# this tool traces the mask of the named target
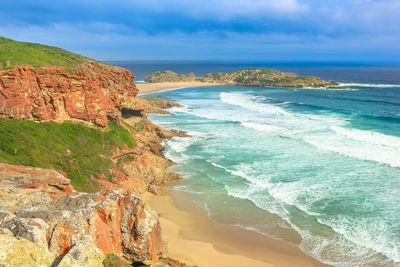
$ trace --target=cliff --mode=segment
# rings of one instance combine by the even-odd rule
[[[183,267],[188,266],[167,257],[166,242],[161,230],[157,214],[142,200],[145,193],[162,194],[166,192],[165,183],[181,177],[167,170],[173,163],[163,157],[161,141],[183,133],[165,130],[149,122],[145,112],[160,112],[174,104],[160,100],[148,101],[138,99],[134,75],[128,70],[104,64],[58,48],[15,41],[0,37],[0,242],[0,266],[114,266],[145,265]]]
[[[79,193],[74,190],[67,179],[62,175],[52,170],[12,165],[0,164],[0,237],[9,236],[7,243],[0,241],[0,250],[2,254],[6,253],[6,258],[0,256],[0,263],[7,266],[22,264],[28,266],[38,266],[40,262],[46,266],[64,266],[63,262],[85,255],[91,258],[96,263],[89,266],[99,266],[107,254],[114,254],[122,257],[132,262],[156,263],[166,251],[157,215],[139,198],[129,193],[124,194],[117,190],[106,190],[96,193]],[[20,246],[24,248],[31,247],[30,251],[17,251]],[[87,255],[87,249],[94,251],[96,255]],[[70,250],[76,246],[83,248],[78,250]],[[31,253],[32,248],[41,253]],[[79,266],[85,266],[85,262],[79,262]]]
[[[165,130],[149,122],[144,111],[148,108],[157,110],[161,106],[173,104],[164,101],[135,99],[138,110],[125,109],[123,115],[123,124],[136,140],[136,145],[132,147],[127,146],[115,147],[110,155],[106,155],[114,164],[104,169],[112,174],[108,178],[101,172],[91,180],[101,186],[98,192],[90,193],[76,192],[71,183],[68,173],[45,169],[5,164],[0,163],[0,242],[0,264],[28,266],[102,266],[102,261],[109,262],[104,266],[120,266],[137,262],[159,266],[174,266],[181,267],[188,266],[167,257],[167,245],[160,228],[157,214],[151,211],[141,197],[148,192],[155,194],[166,194],[164,183],[181,178],[178,175],[167,170],[173,163],[163,157],[161,143],[163,139],[185,134],[175,131]],[[65,153],[67,164],[75,163],[82,173],[85,169],[85,162],[78,158],[75,151],[66,149]],[[8,159],[18,158],[19,150],[10,151],[1,149],[0,156],[8,153]],[[27,156],[32,157],[47,145],[41,145],[23,153]],[[86,126],[81,125],[80,131],[85,135],[78,137],[80,141],[87,135]],[[35,129],[45,123],[34,123],[30,131],[35,135]],[[1,119],[0,125],[9,122],[32,122]],[[57,157],[58,151],[48,151],[50,158]],[[43,136],[51,142],[52,135]],[[110,258],[118,263],[109,265]],[[0,136],[1,148],[5,140]],[[113,126],[107,131],[116,131]],[[101,165],[100,161],[89,162]],[[90,157],[92,150],[85,154]],[[158,103],[151,107],[150,102]],[[21,254],[20,250],[27,252]]]
[[[111,179],[99,172],[95,181],[101,185],[99,192],[89,193],[77,192],[70,183],[67,173],[47,169],[5,164],[0,163],[0,242],[0,265],[44,266],[128,266],[133,263],[169,267],[186,267],[188,266],[167,257],[167,244],[160,227],[157,214],[152,211],[142,199],[142,196],[148,192],[155,194],[164,194],[167,190],[163,185],[167,182],[181,178],[178,175],[167,170],[173,163],[163,157],[161,142],[166,138],[177,136],[185,136],[185,133],[163,129],[149,122],[143,110],[150,109],[157,110],[161,107],[175,104],[161,100],[146,100],[135,99],[138,110],[124,109],[123,124],[136,139],[136,146],[132,148],[128,146],[116,147],[109,157],[115,164],[109,168]],[[72,152],[65,151],[67,155],[72,156]],[[10,157],[17,157],[12,151]],[[36,122],[35,127],[42,125]],[[35,155],[28,151],[31,157]],[[1,154],[8,151],[0,151]],[[0,141],[4,141],[0,136]]]
[[[254,86],[271,86],[278,87],[301,88],[309,87],[318,88],[334,87],[338,84],[332,81],[325,81],[313,76],[299,76],[294,73],[288,73],[273,69],[265,68],[249,68],[247,69],[225,73],[211,73],[201,77],[196,77],[193,73],[185,74],[178,74],[171,71],[162,71],[156,72],[145,78],[145,81],[150,83],[161,82],[174,82],[197,81],[207,83],[211,83],[229,85]]]
[[[35,68],[28,66],[19,66],[10,70],[0,71],[0,117],[43,121],[52,120],[61,121],[75,119],[87,121],[103,127],[107,126],[108,119],[119,123],[121,109],[126,102],[137,95],[138,91],[134,81],[134,75],[128,70],[99,63],[93,61],[82,66],[82,70],[75,70],[72,74],[68,74],[68,69],[64,67],[51,67]]]
[[[135,77],[129,70],[102,63],[64,50],[59,48],[36,44],[20,42],[0,37],[0,117],[22,119],[28,119],[41,121],[52,120],[61,121],[75,119],[90,122],[106,128],[108,119],[120,123],[120,115],[123,105],[138,94],[138,90],[134,81]]]

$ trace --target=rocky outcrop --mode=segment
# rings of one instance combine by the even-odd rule
[[[137,132],[135,136],[137,147],[133,148],[116,149],[113,159],[115,160],[120,170],[112,169],[113,177],[113,182],[108,181],[103,174],[99,175],[97,181],[107,188],[120,190],[126,193],[129,191],[136,195],[141,195],[147,192],[155,194],[164,194],[168,192],[167,188],[163,186],[168,182],[174,181],[180,179],[180,175],[168,170],[174,163],[164,157],[162,142],[167,138],[171,138],[175,136],[186,136],[186,133],[178,131],[164,129],[153,124],[146,119],[142,118],[138,124],[143,124],[143,129]],[[136,117],[129,119],[124,119],[124,124],[131,125],[135,125]]]
[[[164,109],[180,105],[159,99],[152,101],[141,101],[137,99],[138,90],[134,81],[134,75],[128,70],[108,65],[53,47],[17,42],[0,37],[5,61],[0,63],[0,117],[41,121],[54,121],[75,120],[88,122],[106,128],[109,120],[119,123],[135,136],[138,146],[131,145],[113,144],[107,150],[115,145],[115,153],[97,153],[113,163],[107,167],[89,176],[103,185],[99,193],[75,192],[65,172],[22,166],[16,166],[0,163],[0,266],[109,266],[139,265],[187,267],[188,266],[166,256],[166,242],[162,236],[158,215],[142,201],[141,194],[149,192],[157,194],[167,192],[162,184],[180,177],[166,169],[173,163],[163,157],[161,141],[183,133],[166,130],[150,123],[146,118],[146,112],[168,113]],[[121,113],[125,107],[129,114],[122,123]],[[68,157],[74,155],[68,147],[65,152]],[[77,160],[75,168],[81,170],[82,165]],[[81,138],[71,138],[79,143]],[[18,55],[12,52],[18,47]],[[59,168],[60,164],[50,165]],[[34,154],[24,153],[29,157]],[[23,162],[17,160],[8,162]]]
[[[153,211],[139,198],[129,193],[124,194],[120,190],[106,189],[98,193],[80,193],[73,190],[67,178],[55,171],[29,167],[0,164],[0,228],[5,229],[0,232],[0,237],[10,240],[26,251],[39,251],[35,261],[46,262],[43,266],[53,259],[53,265],[70,266],[74,261],[85,262],[102,262],[106,254],[114,254],[133,262],[142,262],[148,264],[154,264],[167,251],[162,236],[157,214]],[[14,252],[10,251],[3,258],[7,260]],[[8,246],[0,249],[2,253]]]
[[[13,69],[0,71],[0,117],[37,120],[54,120],[59,121],[75,119],[87,121],[103,127],[107,126],[108,119],[119,123],[121,116],[121,110],[125,103],[137,95],[138,91],[134,81],[134,76],[129,70],[90,61],[78,70],[72,71],[64,67],[51,67],[35,68],[28,66],[20,66]]]
[[[76,243],[62,259],[58,266],[59,267],[82,266],[99,267],[103,267],[103,262],[105,258],[104,253],[96,245],[96,244],[90,236],[85,236]]]
[[[166,110],[175,107],[182,107],[182,105],[176,102],[167,100],[160,98],[147,98],[143,99],[137,98],[133,98],[126,106],[123,110],[123,114],[122,114],[124,118],[129,118],[133,116],[146,117],[146,113],[169,114],[172,114]]]
[[[167,113],[166,109],[173,107],[178,107],[182,106],[174,102],[161,99],[155,99],[136,99],[131,104],[134,109],[125,109],[123,113],[124,124],[128,125],[135,132],[136,148],[132,150],[126,149],[117,151],[114,157],[120,160],[120,166],[122,173],[116,173],[116,177],[119,185],[126,188],[129,183],[135,183],[136,187],[129,186],[129,188],[135,188],[136,192],[141,189],[156,194],[163,194],[168,191],[163,185],[167,183],[182,178],[179,174],[172,172],[168,170],[174,163],[164,157],[162,143],[165,139],[169,139],[176,136],[183,137],[189,136],[184,131],[167,130],[152,123],[146,119],[146,113]],[[108,186],[117,187],[116,185],[108,184]]]

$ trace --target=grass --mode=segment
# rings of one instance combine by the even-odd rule
[[[39,123],[28,120],[20,120],[0,118],[0,162],[11,164],[16,164],[60,170],[65,172],[76,190],[87,192],[95,192],[99,186],[96,181],[97,174],[101,173],[105,175],[108,179],[112,179],[109,169],[117,166],[109,159],[116,147],[123,148],[125,144],[132,148],[136,146],[136,142],[125,128],[113,122],[108,122],[109,130],[105,131],[97,127],[90,127],[80,123],[66,122],[62,123],[50,122]]]
[[[128,267],[133,266],[129,264],[120,259],[119,257],[114,254],[108,254],[104,260],[103,262],[103,266],[106,267]]]
[[[80,65],[89,59],[80,55],[55,47],[32,43],[15,41],[4,37],[0,37],[0,66],[4,69],[10,69],[19,65],[29,65],[34,67],[63,66],[73,70],[79,68]]]
[[[259,71],[263,74],[271,73],[272,72],[277,71],[274,69],[262,67],[251,67],[253,68],[248,68],[244,70],[250,70],[250,71],[254,70],[258,70]]]

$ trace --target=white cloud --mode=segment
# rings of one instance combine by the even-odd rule
[[[22,41],[36,42],[56,46],[91,57],[101,60],[167,59],[257,59],[286,60],[290,59],[299,60],[341,60],[366,59],[385,60],[399,58],[398,43],[400,43],[400,36],[390,34],[371,39],[369,35],[346,37],[329,38],[317,35],[270,33],[266,34],[225,32],[223,34],[206,31],[190,34],[179,32],[161,33],[157,35],[152,35],[139,31],[127,35],[114,30],[126,26],[95,22],[88,24],[55,24],[41,27],[35,26],[18,26],[0,27],[0,31],[4,36]],[[102,32],[100,28],[107,28],[108,32]]]

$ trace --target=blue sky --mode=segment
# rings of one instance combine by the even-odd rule
[[[22,41],[37,42],[57,46],[101,60],[121,60],[150,59],[155,60],[190,59],[297,61],[400,61],[400,0],[158,0],[2,0],[0,11],[0,35]]]

